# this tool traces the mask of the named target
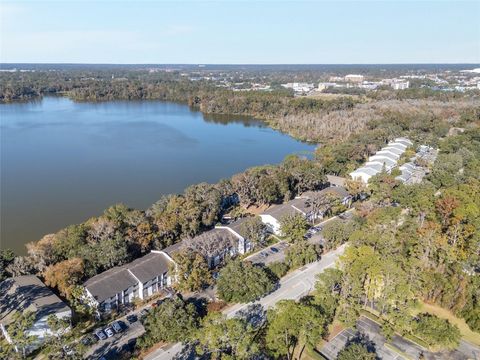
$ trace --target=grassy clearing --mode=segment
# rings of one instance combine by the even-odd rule
[[[480,346],[480,333],[475,332],[471,330],[464,320],[457,317],[452,313],[448,310],[436,305],[433,305],[425,303],[421,303],[418,312],[426,312],[444,319],[448,320],[453,324],[457,325],[464,339],[475,345]]]

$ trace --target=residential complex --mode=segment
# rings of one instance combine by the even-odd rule
[[[163,252],[152,250],[150,253],[123,266],[114,267],[91,278],[84,283],[84,286],[86,294],[85,301],[100,312],[105,311],[107,312],[121,305],[132,303],[136,299],[144,299],[160,291],[171,284],[171,279],[168,274],[168,272],[172,259]]]
[[[333,199],[337,199],[344,206],[350,206],[351,198],[350,194],[343,188],[339,186],[332,186],[319,191],[309,191],[283,204],[273,206],[260,215],[263,223],[274,233],[281,236],[281,221],[286,216],[300,214],[309,222],[313,224],[315,221],[323,218],[325,214],[325,203],[329,202]]]
[[[25,275],[6,279],[0,283],[0,329],[3,335],[8,342],[13,343],[9,332],[9,327],[16,319],[16,314],[21,314],[26,312],[30,312],[34,313],[34,323],[27,332],[29,335],[37,337],[34,344],[30,345],[27,349],[22,349],[26,354],[38,347],[45,341],[47,336],[54,334],[48,323],[49,316],[55,316],[59,319],[70,321],[72,314],[71,309],[42,282],[37,276],[31,275]],[[17,351],[21,350],[17,348]]]
[[[374,155],[369,157],[369,158],[365,165],[357,169],[349,174],[352,179],[361,181],[368,184],[369,179],[384,170],[390,173],[392,169],[396,167],[399,159],[409,146],[413,146],[413,144],[408,138],[396,138],[395,140],[380,150]]]

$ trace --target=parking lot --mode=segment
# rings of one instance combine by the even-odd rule
[[[356,337],[360,334],[365,336],[373,345],[379,359],[386,360],[416,359],[437,360],[480,360],[480,349],[462,340],[459,347],[455,350],[438,353],[433,353],[414,343],[398,335],[394,335],[392,339],[388,342],[389,346],[386,346],[387,341],[381,333],[381,329],[380,325],[370,319],[362,316],[357,322],[356,329],[349,328],[342,331],[320,349],[321,353],[330,360],[336,359],[338,352],[346,345],[348,341]],[[399,353],[395,352],[392,348],[398,349]],[[399,354],[405,354],[405,357]]]
[[[86,358],[91,359],[99,359],[103,357],[108,360],[119,358],[119,354],[123,351],[133,350],[135,343],[137,337],[141,336],[144,332],[144,328],[141,322],[139,313],[135,313],[136,320],[130,323],[126,316],[119,319],[123,324],[123,330],[114,334],[114,335],[105,339],[100,339],[94,344],[90,348],[86,354]],[[106,335],[105,331],[102,332]],[[100,328],[105,329],[106,327]],[[98,330],[97,328],[94,333]]]
[[[285,250],[289,245],[284,241],[279,241],[279,242],[268,247],[244,259],[250,261],[255,264],[260,264],[267,265],[274,262],[279,262],[284,261],[285,257]]]
[[[366,335],[374,347],[378,357],[383,360],[403,360],[404,357],[396,353],[385,346],[385,339],[379,334],[376,336],[371,336],[370,331],[366,331],[369,326],[369,324],[362,318],[358,320],[357,325],[358,330],[352,329],[350,328],[342,331],[325,345],[320,351],[326,357],[331,360],[336,359],[338,354],[345,346],[349,341],[359,337],[359,335]]]

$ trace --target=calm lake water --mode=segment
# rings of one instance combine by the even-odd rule
[[[314,150],[314,146],[306,144],[273,130],[256,120],[231,117],[209,118],[198,112],[191,111],[187,106],[171,103],[148,101],[119,101],[103,103],[75,103],[65,98],[47,97],[41,101],[25,103],[0,105],[1,163],[1,248],[12,248],[19,253],[25,253],[24,244],[56,231],[70,224],[81,222],[93,216],[100,215],[104,209],[115,203],[122,202],[134,208],[144,209],[160,198],[162,194],[181,192],[187,186],[200,182],[214,182],[242,171],[251,166],[279,162],[288,154]]]

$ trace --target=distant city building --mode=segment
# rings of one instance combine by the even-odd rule
[[[283,87],[293,89],[295,93],[307,93],[314,89],[314,84],[310,83],[303,83],[293,82],[295,83],[290,83],[282,84]]]
[[[409,81],[400,80],[396,80],[391,83],[392,88],[395,90],[403,90],[409,88]]]
[[[344,81],[344,77],[336,76],[331,76],[329,79],[330,82],[337,82],[341,81],[340,82]]]
[[[349,74],[344,77],[344,80],[347,82],[357,83],[361,83],[364,81],[364,77],[363,75],[353,74]]]
[[[323,83],[319,83],[317,89],[318,91],[322,91],[326,89],[331,87],[335,87],[337,84],[333,82],[321,82]]]

